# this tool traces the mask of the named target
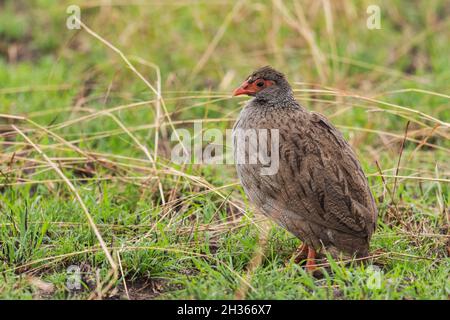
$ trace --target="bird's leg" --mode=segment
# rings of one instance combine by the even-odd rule
[[[307,257],[308,251],[308,247],[304,242],[296,251],[294,254],[294,261],[295,263],[299,263]]]
[[[307,257],[306,268],[308,272],[313,273],[317,268],[316,263],[315,265],[316,252],[312,247],[308,247],[308,252]]]

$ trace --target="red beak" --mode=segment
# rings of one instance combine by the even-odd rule
[[[244,81],[241,86],[234,90],[233,95],[234,96],[236,96],[246,94],[254,94],[255,92],[251,86],[247,81]]]

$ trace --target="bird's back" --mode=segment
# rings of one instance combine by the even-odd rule
[[[316,248],[324,246],[332,252],[336,251],[361,256],[367,255],[369,241],[376,224],[377,210],[365,176],[355,154],[340,132],[322,115],[307,111],[296,103],[274,106],[260,105],[255,101],[251,101],[242,111],[234,129],[235,134],[241,129],[276,129],[279,133],[279,169],[274,175],[261,175],[262,164],[237,163],[237,172],[246,193],[250,199],[262,213],[270,217],[309,245]]]

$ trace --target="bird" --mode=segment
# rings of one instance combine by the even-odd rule
[[[255,71],[233,92],[233,96],[246,95],[251,97],[239,114],[232,131],[234,147],[234,157],[237,157],[237,149],[243,146],[238,137],[248,130],[276,130],[278,137],[278,169],[273,174],[263,174],[268,163],[244,161],[236,162],[237,175],[248,199],[262,214],[270,218],[301,240],[301,245],[297,250],[298,257],[305,257],[307,271],[313,272],[317,269],[316,258],[323,252],[328,252],[333,256],[363,258],[368,256],[370,240],[375,230],[378,212],[367,178],[355,153],[340,131],[322,114],[308,110],[296,101],[292,88],[284,74],[268,65]],[[246,158],[252,151],[248,147],[245,151]]]

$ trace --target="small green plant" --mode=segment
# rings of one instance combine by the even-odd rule
[[[0,259],[9,266],[13,266],[23,264],[27,262],[34,256],[39,254],[41,247],[47,236],[47,231],[50,224],[45,219],[40,208],[40,198],[36,196],[32,198],[26,198],[23,200],[15,199],[14,196],[7,198],[3,195],[0,195],[0,213],[3,217],[0,229]],[[11,196],[13,192],[8,195]]]

